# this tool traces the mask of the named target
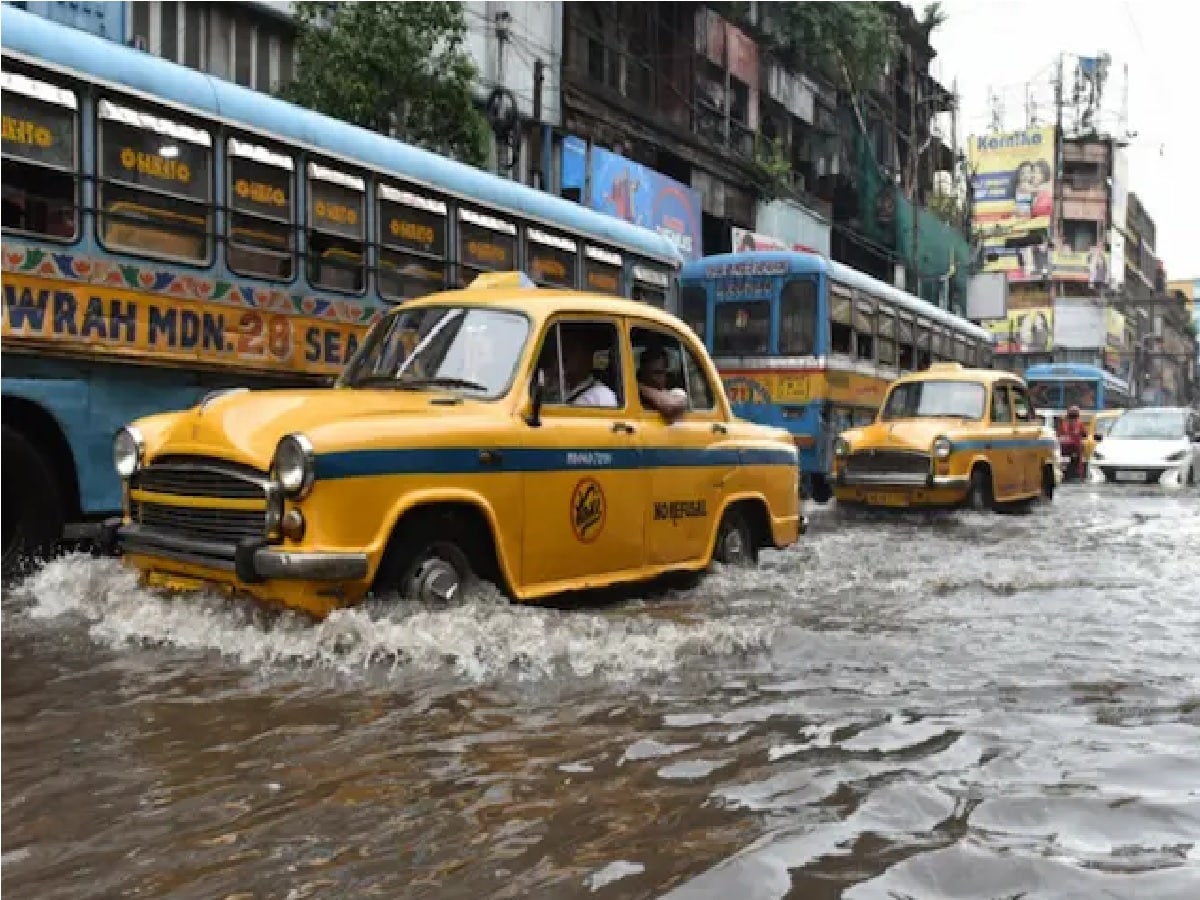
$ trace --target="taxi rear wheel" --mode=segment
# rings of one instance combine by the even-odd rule
[[[738,507],[731,507],[724,513],[719,527],[714,554],[714,559],[723,565],[732,566],[752,566],[757,560],[757,548],[751,528],[744,513]]]

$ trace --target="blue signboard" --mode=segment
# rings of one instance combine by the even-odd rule
[[[672,241],[685,259],[699,259],[702,255],[702,205],[698,193],[677,181],[612,152],[594,146],[591,150],[591,176],[587,204],[594,209],[655,231]]]

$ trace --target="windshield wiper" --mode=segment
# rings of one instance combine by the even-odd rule
[[[488,390],[487,386],[471,380],[451,377],[434,377],[430,378],[408,379],[398,383],[403,386],[416,388],[425,387],[442,387],[484,391]]]

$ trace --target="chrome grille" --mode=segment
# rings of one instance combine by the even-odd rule
[[[883,450],[866,450],[851,454],[846,460],[845,471],[848,476],[871,475],[889,475],[926,476],[930,471],[930,458],[927,454],[915,452]]]
[[[229,499],[260,499],[265,497],[264,484],[267,478],[266,474],[247,466],[205,457],[168,456],[159,458],[134,476],[131,483],[131,488],[160,493],[184,496]]]
[[[131,505],[131,518],[144,527],[158,532],[224,544],[235,544],[244,538],[260,538],[265,534],[266,510],[223,510],[186,508],[134,501]]]
[[[165,537],[209,544],[220,556],[231,558],[237,544],[245,538],[264,538],[267,528],[267,476],[254,468],[208,457],[190,456],[167,456],[158,458],[131,478],[130,519],[148,531]],[[261,501],[261,507],[249,509],[200,508],[163,502],[146,494],[160,494],[178,498],[202,498],[208,500]]]

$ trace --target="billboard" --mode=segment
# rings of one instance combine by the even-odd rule
[[[975,232],[983,238],[998,241],[1049,228],[1053,211],[1055,143],[1053,126],[971,137],[969,145],[969,162],[972,173],[973,210],[972,225]]]
[[[997,256],[994,260],[985,259],[983,270],[989,272],[1003,272],[1010,283],[1026,283],[1050,280],[1087,284],[1094,287],[1110,285],[1114,276],[1112,256],[1099,244],[1088,250],[1051,249],[1047,242],[1016,248],[996,247],[985,240],[984,247],[986,256]]]
[[[685,259],[699,259],[702,255],[702,203],[697,192],[677,181],[613,152],[592,146],[590,154],[591,178],[586,202],[589,207],[662,234],[674,243]]]
[[[1037,307],[1029,309],[1010,310],[1005,318],[983,323],[983,326],[995,336],[996,342],[994,349],[996,353],[1036,353],[1049,352],[1053,347],[1054,307]]]

